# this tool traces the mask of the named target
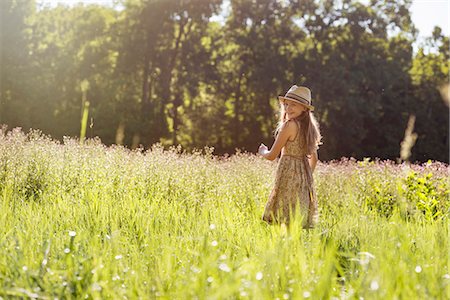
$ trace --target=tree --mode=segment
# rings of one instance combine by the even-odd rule
[[[142,85],[140,101],[140,117],[136,128],[141,128],[139,132],[140,140],[145,144],[151,144],[161,139],[168,138],[168,133],[172,132],[171,143],[177,144],[182,117],[180,116],[186,101],[185,97],[195,97],[200,83],[205,77],[203,71],[208,65],[209,57],[202,45],[201,41],[205,34],[210,17],[218,9],[219,1],[185,1],[173,0],[167,1],[155,0],[157,1],[133,2],[128,2],[127,21],[125,28],[131,28],[131,34],[121,49],[120,67],[129,70],[141,78]]]
[[[91,105],[90,119],[93,123],[93,127],[88,131],[88,136],[94,134],[94,130],[98,128],[98,133],[109,142],[113,141],[107,129],[111,122],[108,118],[111,114],[115,89],[109,82],[112,73],[115,60],[115,50],[108,35],[116,13],[113,9],[95,5],[69,7],[60,5],[55,8],[42,8],[30,21],[30,29],[33,33],[29,39],[30,57],[30,62],[27,68],[30,75],[31,92],[29,96],[35,116],[32,120],[33,127],[42,129],[46,132],[51,132],[53,136],[60,137],[64,135],[77,136],[80,131],[80,123],[82,108],[82,82],[88,82],[87,99]]]
[[[398,149],[398,145],[390,143],[390,149],[385,144],[388,139],[401,141],[403,127],[402,120],[404,118],[402,105],[406,100],[405,92],[409,87],[407,71],[412,51],[409,31],[411,27],[408,11],[409,2],[379,1],[372,1],[371,6],[366,6],[356,1],[343,1],[340,6],[332,0],[319,3],[311,2],[303,4],[304,12],[299,18],[304,25],[307,36],[295,61],[296,68],[295,77],[303,79],[303,83],[311,87],[324,137],[324,145],[321,150],[321,157],[326,160],[333,157],[352,156],[359,158],[366,156],[375,156],[394,159]],[[389,38],[387,32],[389,27],[397,26],[402,34]]]
[[[444,85],[449,83],[448,75],[450,70],[449,65],[450,52],[449,47],[449,37],[443,35],[440,27],[435,27],[432,36],[428,39],[427,44],[422,46],[414,58],[411,70],[411,76],[414,84],[413,95],[413,107],[416,118],[416,126],[415,130],[418,134],[418,138],[415,146],[412,152],[412,159],[422,161],[432,158],[436,160],[447,162],[449,161],[449,133],[448,129],[449,121],[449,113],[448,108],[445,104],[439,91]],[[428,47],[430,53],[425,53]]]
[[[15,126],[38,128],[55,137],[78,135],[83,101],[90,101],[88,137],[99,135],[105,144],[117,143],[133,147],[141,145],[148,147],[158,142],[168,145],[179,144],[188,149],[214,146],[217,154],[233,152],[236,148],[255,151],[260,142],[272,143],[279,105],[276,95],[283,94],[293,83],[311,87],[317,117],[321,125],[325,143],[320,149],[321,160],[327,160],[343,156],[397,158],[409,115],[416,115],[417,144],[413,149],[413,158],[422,161],[430,158],[448,161],[448,114],[439,94],[440,86],[448,83],[449,59],[448,40],[438,28],[423,48],[413,57],[411,44],[417,36],[408,11],[412,1],[372,0],[364,3],[354,0],[291,0],[287,1],[267,0],[246,1],[242,0],[122,0],[123,10],[94,5],[36,7],[34,1],[1,1],[1,51],[0,122]],[[221,15],[222,21],[212,21],[212,17]],[[82,84],[88,91],[83,93]]]
[[[29,50],[28,39],[30,34],[28,20],[35,13],[35,4],[33,0],[16,1],[10,0],[0,1],[0,124],[7,124],[11,127],[20,126],[26,128],[30,128],[32,124],[30,122],[32,114],[31,105],[27,92],[29,88],[27,67],[29,63]]]

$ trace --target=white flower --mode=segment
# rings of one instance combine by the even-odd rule
[[[369,264],[369,263],[371,259],[375,259],[375,256],[372,254],[368,252],[358,252],[358,255],[360,255],[360,260],[356,259],[361,265],[365,265]]]
[[[101,291],[102,289],[102,287],[96,282],[92,284],[92,290],[95,291]]]
[[[375,290],[374,291],[379,289],[379,285],[377,281],[376,282],[375,280],[371,282],[370,287],[371,290]]]
[[[222,262],[219,266],[219,269],[225,272],[230,272],[231,270],[227,264],[223,263]]]
[[[262,280],[263,276],[263,273],[262,272],[258,272],[256,275],[256,280],[259,280],[257,281]]]
[[[69,231],[69,236],[71,237],[75,237],[76,236],[76,232],[74,231]]]
[[[113,281],[120,280],[120,276],[116,275],[113,277],[112,278]]]

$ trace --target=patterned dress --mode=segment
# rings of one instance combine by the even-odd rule
[[[297,210],[302,217],[303,222],[302,224],[304,228],[311,228],[318,223],[318,204],[314,188],[314,184],[312,172],[307,157],[305,135],[300,133],[302,129],[299,122],[295,121],[298,127],[297,134],[293,141],[288,140],[285,146],[283,147],[276,171],[275,183],[266,205],[262,219],[268,223],[281,222],[288,224],[294,212]]]

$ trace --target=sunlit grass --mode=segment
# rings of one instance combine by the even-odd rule
[[[407,166],[383,162],[341,161],[318,165],[315,178],[321,213],[319,226],[311,230],[302,230],[298,219],[289,227],[267,225],[260,220],[271,187],[276,163],[265,161],[253,155],[240,154],[225,158],[215,158],[208,149],[192,154],[182,153],[180,149],[165,151],[158,146],[148,151],[130,151],[121,147],[106,147],[97,141],[88,140],[84,145],[67,138],[63,144],[54,142],[35,132],[27,135],[17,130],[7,135],[2,131],[0,136],[0,296],[6,299],[13,297],[43,298],[146,299],[151,298],[248,299],[404,299],[444,299],[449,297],[448,242],[448,166],[440,163]]]

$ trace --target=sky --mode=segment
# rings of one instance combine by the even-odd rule
[[[432,35],[431,34],[435,25],[441,27],[443,34],[448,36],[450,31],[450,0],[413,0],[413,3],[411,7],[411,13],[412,19],[416,27],[419,31],[419,40]],[[43,3],[52,5],[60,3],[71,5],[81,2],[88,4],[94,3],[99,4],[112,5],[113,0],[37,0],[38,3]]]
[[[450,29],[450,0],[414,0],[411,9],[411,14],[412,20],[415,25],[419,31],[419,36],[430,36],[433,30],[434,26],[440,26],[444,34],[448,36]]]

